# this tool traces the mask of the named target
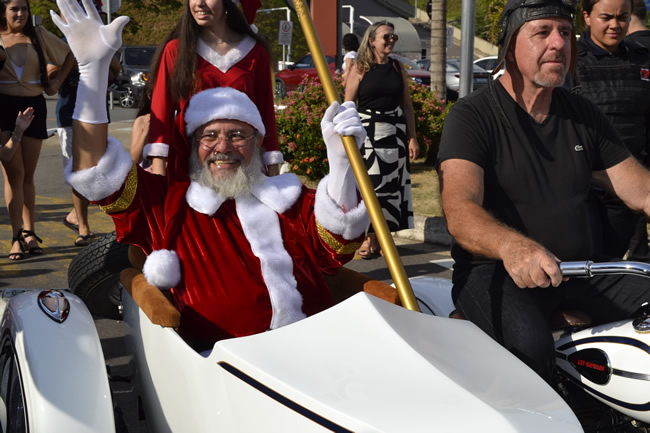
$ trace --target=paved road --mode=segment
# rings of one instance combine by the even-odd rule
[[[44,142],[36,177],[37,192],[36,203],[36,231],[44,241],[45,254],[38,257],[29,257],[19,262],[12,262],[5,258],[0,267],[0,288],[67,288],[67,271],[70,260],[81,250],[73,245],[76,235],[61,222],[71,208],[70,187],[64,184],[58,137],[55,135]],[[405,240],[397,239],[398,249],[408,276],[430,275],[450,277],[448,248]],[[132,374],[131,357],[126,351],[124,344],[124,330],[121,322],[98,318],[96,323],[106,358],[112,373],[117,376],[127,376]],[[146,425],[138,420],[137,407],[132,384],[127,382],[115,382],[113,386],[116,400],[122,409],[131,433],[147,432]],[[130,138],[131,126],[136,110],[117,107],[111,113],[112,122],[108,131],[128,145]],[[384,258],[380,257],[372,260],[354,260],[346,266],[383,281],[391,282]],[[113,231],[112,220],[92,206],[89,211],[91,228],[98,236]],[[4,198],[0,197],[0,244],[7,254],[10,248],[11,230],[5,205]],[[48,127],[55,127],[54,111],[55,99],[48,99]]]

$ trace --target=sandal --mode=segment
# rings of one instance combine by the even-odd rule
[[[373,259],[379,257],[379,253],[375,250],[372,249],[371,244],[371,238],[367,237],[358,251],[358,256],[365,260]]]
[[[23,246],[24,239],[21,231],[19,231],[17,236],[12,238],[12,247],[17,241],[18,243],[20,248],[20,252],[10,252],[8,255],[8,259],[13,261],[17,261],[25,259],[24,258],[24,244]]]
[[[70,222],[66,219],[68,217],[64,217],[63,219],[63,223],[64,225],[77,233],[79,233],[79,228],[78,224],[74,224]]]
[[[94,234],[91,233],[84,235],[79,235],[76,240],[75,239],[74,245],[78,247],[84,247],[90,244],[92,240],[93,235]]]
[[[34,231],[28,230],[23,230],[22,233],[23,237],[23,241],[30,255],[43,255],[43,250],[38,244],[43,242],[42,239],[37,236]],[[27,237],[32,237],[36,239],[37,245],[29,248],[29,244],[26,240]]]

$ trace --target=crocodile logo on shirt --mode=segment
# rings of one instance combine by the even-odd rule
[[[578,152],[583,151],[584,149],[582,145],[576,145],[574,148],[575,151]]]

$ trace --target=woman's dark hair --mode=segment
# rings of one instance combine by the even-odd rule
[[[589,15],[591,14],[594,5],[600,1],[598,0],[582,0],[581,3],[581,10],[585,12]],[[633,7],[633,1],[631,0],[627,0],[631,3],[631,7]]]
[[[37,54],[39,61],[40,81],[43,88],[47,87],[48,80],[47,75],[47,63],[41,47],[40,40],[37,35],[36,30],[32,22],[32,17],[31,8],[28,0],[25,1],[28,11],[28,16],[24,27],[22,33],[28,36]],[[6,14],[7,6],[12,0],[0,0],[0,30],[7,30],[7,23]]]
[[[171,78],[167,85],[173,101],[176,105],[183,99],[191,96],[199,86],[198,79],[196,75],[197,63],[197,49],[200,27],[193,18],[189,6],[189,1],[185,1],[184,11],[180,20],[159,46],[157,51],[152,60],[151,75],[151,80],[155,81],[159,69],[163,51],[168,42],[174,39],[179,39],[178,54]],[[228,28],[241,34],[250,36],[257,42],[264,47],[271,60],[271,52],[267,41],[252,30],[241,10],[230,0],[223,0]]]
[[[356,35],[352,33],[349,33],[343,36],[342,42],[343,48],[347,51],[357,51],[359,47],[359,41]]]

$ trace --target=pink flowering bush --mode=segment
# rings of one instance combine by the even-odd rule
[[[322,87],[317,79],[305,76],[301,84],[300,90],[289,94],[285,99],[280,102],[286,108],[276,111],[276,121],[281,151],[292,172],[298,175],[302,175],[313,180],[318,180],[325,176],[329,170],[327,160],[326,147],[321,135],[320,122],[328,105]],[[445,114],[445,103],[430,92],[429,88],[411,81],[410,88],[414,109],[416,128],[422,156],[426,156],[429,146],[438,144],[441,133]],[[339,93],[343,96],[343,91],[340,74],[336,74],[335,80]]]
[[[427,157],[427,163],[434,163],[437,156],[438,148],[445,117],[452,103],[447,104],[443,99],[440,99],[436,93],[432,93],[429,88],[423,85],[410,81],[410,94],[413,105],[416,131],[418,142],[420,146],[420,157]]]
[[[329,170],[327,160],[326,147],[321,134],[320,122],[328,105],[322,88],[318,79],[305,76],[301,83],[300,90],[291,93],[280,102],[286,108],[276,111],[276,121],[281,151],[292,172],[298,175],[303,175],[313,180],[318,180],[325,176]],[[340,76],[335,79],[338,88],[342,92]]]

